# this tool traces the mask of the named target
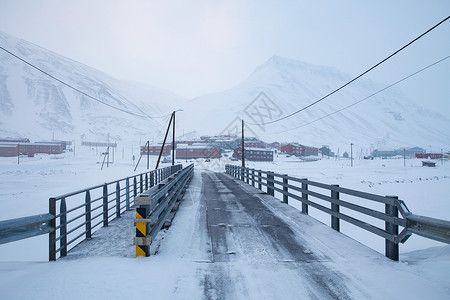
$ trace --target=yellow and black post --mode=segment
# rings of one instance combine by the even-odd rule
[[[150,225],[148,217],[150,210],[150,206],[142,205],[136,208],[136,218],[135,222],[136,226],[136,236],[135,240],[136,250],[136,257],[141,256],[149,257],[150,253],[150,245],[151,241],[149,241],[150,237],[147,240],[147,235],[149,232],[149,227]]]

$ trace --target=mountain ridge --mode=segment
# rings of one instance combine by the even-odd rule
[[[184,132],[197,132],[201,135],[240,134],[240,121],[245,120],[247,134],[268,141],[294,141],[315,146],[329,145],[338,148],[351,143],[366,147],[370,145],[379,145],[395,147],[436,145],[444,148],[450,139],[450,134],[445,131],[450,122],[446,116],[432,112],[411,102],[395,87],[369,98],[360,104],[353,105],[386,87],[363,77],[317,104],[291,117],[286,116],[311,104],[349,81],[353,77],[334,68],[315,65],[275,55],[254,69],[247,79],[230,89],[186,99],[167,91],[140,83],[115,79],[102,72],[27,42],[0,32],[0,43],[55,76],[97,99],[93,100],[48,77],[6,53],[0,53],[0,136],[34,136],[39,139],[47,138],[56,132],[60,140],[66,136],[71,139],[85,138],[122,140],[139,139],[161,140],[171,111],[178,109],[184,109],[177,116],[177,134]],[[272,122],[280,118],[286,119],[269,125],[250,125]],[[97,102],[100,101],[117,108],[108,107]]]

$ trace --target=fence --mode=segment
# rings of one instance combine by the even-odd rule
[[[446,221],[412,214],[408,209],[405,203],[396,196],[381,196],[340,187],[336,185],[329,185],[309,180],[305,178],[301,179],[282,174],[231,165],[225,165],[226,173],[262,190],[262,186],[266,187],[267,194],[274,196],[276,191],[282,195],[282,201],[287,204],[290,198],[301,202],[301,213],[308,214],[309,205],[331,216],[331,227],[340,232],[340,219],[348,222],[385,239],[385,255],[392,260],[399,260],[399,243],[405,243],[412,233],[446,243],[450,243],[450,222]],[[361,216],[363,220],[347,213],[343,210],[355,212]],[[378,211],[372,203],[384,205],[384,210],[378,206]],[[368,200],[365,206],[360,205],[361,200]],[[384,222],[384,228],[380,228],[380,221]],[[404,228],[399,234],[399,226]],[[328,195],[322,191],[328,191]],[[342,195],[346,197],[344,202]]]
[[[16,241],[22,239],[49,233],[49,260],[55,260],[59,257],[64,257],[70,249],[85,239],[90,239],[94,231],[103,226],[108,226],[109,222],[116,218],[119,218],[124,211],[129,210],[134,203],[134,197],[182,169],[182,165],[176,165],[143,173],[88,188],[49,199],[49,213],[28,217],[4,221],[0,221],[0,244]]]
[[[177,172],[155,186],[138,195],[135,199],[135,205],[140,205],[136,209],[136,217],[135,221],[136,231],[136,237],[133,239],[136,246],[136,257],[141,256],[150,256],[150,245],[161,228],[164,224],[176,202],[181,198],[185,187],[188,182],[192,177],[194,168],[193,163],[191,165]]]

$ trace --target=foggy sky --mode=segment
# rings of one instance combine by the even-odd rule
[[[0,30],[102,71],[119,79],[139,81],[168,90],[188,98],[231,88],[246,78],[258,66],[274,55],[282,56],[314,64],[331,66],[355,76],[389,55],[446,17],[450,14],[450,0],[418,1],[407,0],[395,1],[386,0],[376,1],[272,1],[266,0],[240,1],[180,0],[168,1],[68,0],[64,1],[50,0],[0,0]],[[450,54],[450,21],[447,22],[366,77],[388,84],[410,74]],[[448,98],[450,94],[450,59],[402,84],[401,88],[417,102],[425,100],[449,111]]]

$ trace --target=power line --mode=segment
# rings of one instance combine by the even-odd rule
[[[342,89],[355,81],[371,71],[391,58],[415,42],[446,21],[450,18],[450,15],[443,20],[426,31],[390,55],[384,59],[362,73],[356,77],[346,83],[333,91],[316,101],[288,115],[275,120],[270,121],[261,123],[246,123],[252,125],[266,125],[281,121],[307,109],[316,104],[320,102]]]
[[[286,132],[306,126],[316,122],[330,116],[349,108],[366,100],[392,87],[418,74],[428,69],[429,68],[442,62],[449,58],[450,58],[450,56],[441,59],[415,72],[393,83],[362,99],[349,105],[338,110],[323,116],[312,121],[292,128],[272,133],[266,133],[270,135],[273,134],[277,134]]]
[[[147,114],[139,108],[138,109],[145,115],[140,115],[120,108],[107,103],[100,100],[88,94],[56,77],[52,75],[31,63],[15,54],[4,48],[0,46],[0,49],[13,56],[28,65],[60,83],[68,87],[89,98],[102,104],[122,112],[135,116],[143,118],[148,118],[152,119],[157,118],[162,118],[166,116],[157,117],[153,117]]]

